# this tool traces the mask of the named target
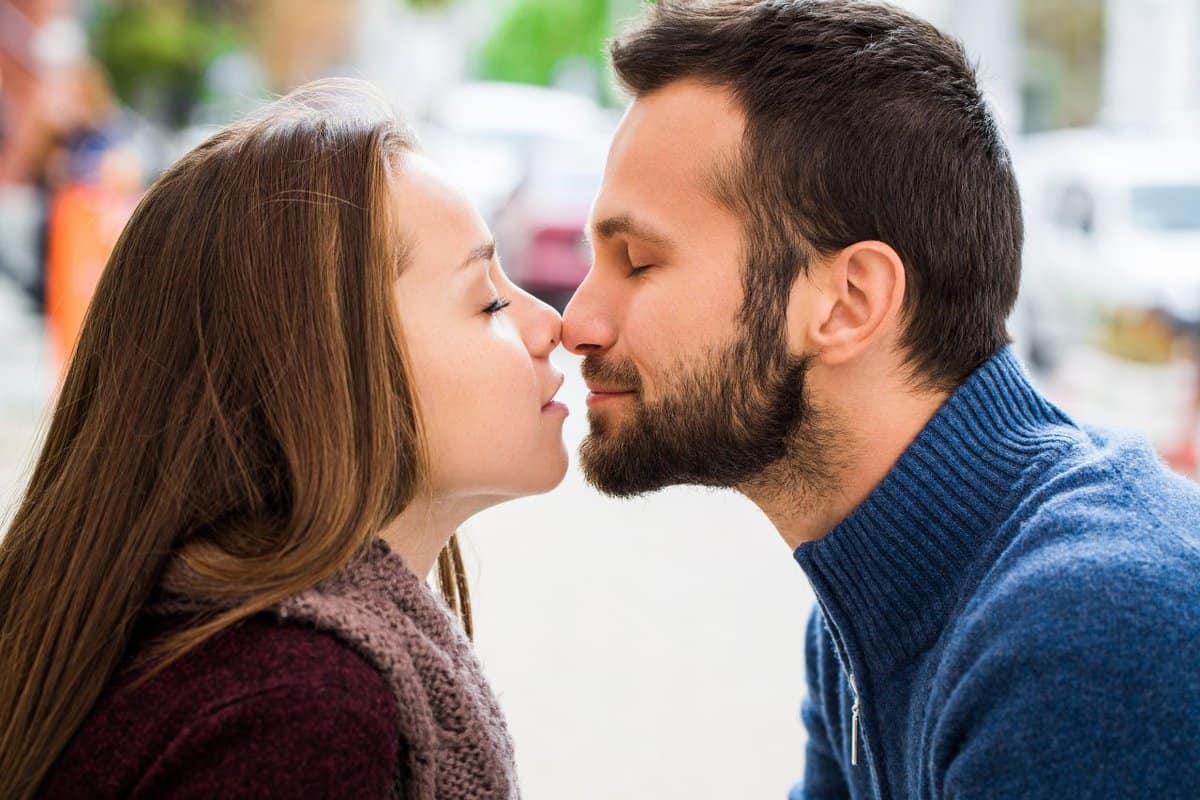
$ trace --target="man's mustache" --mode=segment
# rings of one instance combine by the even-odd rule
[[[642,387],[640,375],[632,361],[627,359],[610,363],[603,360],[598,356],[590,355],[585,357],[580,370],[585,380],[623,388],[640,394]]]

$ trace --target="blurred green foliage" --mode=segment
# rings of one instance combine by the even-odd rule
[[[402,0],[402,4],[410,8],[417,10],[428,10],[443,9],[451,7],[456,0]]]
[[[548,85],[552,82],[556,68],[566,60],[573,57],[581,58],[593,64],[598,70],[604,69],[604,44],[610,33],[609,0],[519,0],[483,47],[480,59],[480,73],[485,79]]]
[[[1030,131],[1093,124],[1100,106],[1104,40],[1104,0],[1022,0],[1021,6],[1025,62],[1025,128]]]
[[[166,124],[179,128],[186,123],[191,110],[202,97],[204,71],[218,55],[241,44],[237,29],[219,4],[208,2],[156,2],[152,0],[120,0],[98,4],[89,26],[92,52],[107,70],[117,94],[126,104],[156,111]]]

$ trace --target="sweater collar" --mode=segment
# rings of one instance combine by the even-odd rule
[[[889,672],[922,651],[944,626],[974,559],[1019,498],[1033,463],[1077,435],[1069,418],[1034,390],[1012,350],[1006,346],[983,364],[949,397],[872,493],[825,537],[799,546],[793,554],[809,578],[826,617],[847,656],[874,674]]]

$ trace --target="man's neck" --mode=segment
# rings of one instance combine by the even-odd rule
[[[880,483],[948,397],[947,393],[916,393],[899,386],[886,389],[853,386],[831,388],[821,395],[841,398],[836,411],[816,409],[826,427],[813,433],[827,451],[820,454],[825,467],[815,480],[811,463],[799,464],[790,458],[783,459],[750,483],[737,488],[766,514],[790,549],[824,537],[861,504]],[[816,454],[801,457],[810,461]]]

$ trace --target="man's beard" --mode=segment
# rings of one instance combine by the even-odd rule
[[[643,401],[640,375],[631,361],[608,364],[596,356],[587,356],[582,367],[584,378],[633,390],[626,401],[637,405],[619,422],[613,412],[589,411],[591,431],[581,445],[581,463],[587,482],[608,495],[628,497],[679,484],[730,487],[748,486],[764,480],[774,489],[810,490],[830,479],[827,434],[804,389],[809,359],[788,354],[781,339],[769,343],[743,329],[741,339],[698,367],[678,366],[662,397],[649,404]]]

